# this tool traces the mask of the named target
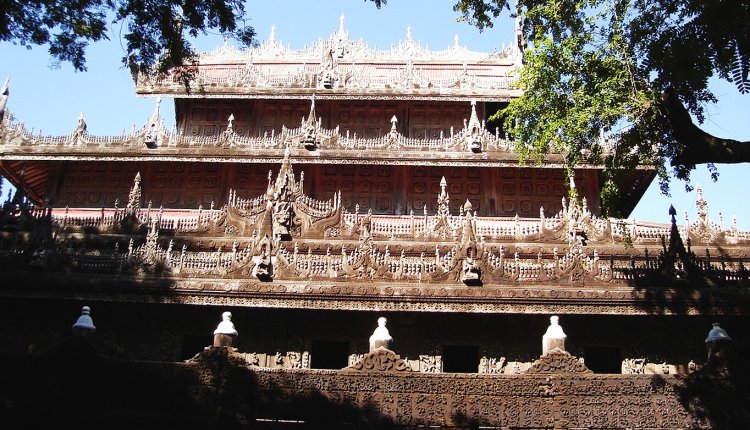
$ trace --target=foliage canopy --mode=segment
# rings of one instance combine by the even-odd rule
[[[86,71],[86,49],[89,43],[108,39],[107,32],[110,24],[121,26],[121,36],[125,42],[126,54],[122,61],[134,72],[155,67],[161,72],[189,63],[195,56],[189,38],[214,30],[232,36],[247,45],[252,43],[255,33],[252,27],[244,26],[244,0],[0,0],[0,41],[7,41],[28,47],[48,44],[51,57],[57,61],[70,62],[77,71]]]
[[[718,175],[713,163],[738,163],[750,161],[750,143],[716,137],[702,131],[693,121],[691,114],[701,123],[705,120],[704,104],[718,101],[707,84],[713,75],[733,83],[741,93],[750,95],[750,3],[745,0],[520,0],[459,0],[454,7],[464,20],[481,29],[492,26],[494,18],[505,12],[522,19],[517,41],[525,50],[524,65],[519,72],[518,84],[525,93],[501,113],[522,154],[538,158],[551,149],[566,152],[570,164],[585,160],[606,164],[609,179],[605,191],[613,192],[611,177],[620,169],[633,167],[640,161],[651,160],[661,167],[662,190],[667,193],[668,173],[664,166],[668,160],[676,177],[685,181],[688,188],[690,171],[698,164],[707,163],[715,180]],[[610,153],[603,152],[604,140],[614,147]]]

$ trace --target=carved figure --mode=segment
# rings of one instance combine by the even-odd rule
[[[287,355],[290,365],[291,368],[302,368],[302,362],[300,353],[295,351],[292,351],[287,353]]]
[[[646,362],[645,358],[633,358],[631,359],[624,359],[622,363],[622,374],[645,374],[645,370]]]
[[[441,356],[425,355],[420,355],[420,371],[428,373],[440,373],[442,370],[442,363]]]
[[[290,203],[282,200],[276,200],[273,209],[273,233],[275,241],[282,240],[288,240],[291,236],[290,232],[292,212]]]
[[[263,281],[268,281],[272,280],[274,276],[271,256],[268,249],[268,245],[264,243],[261,247],[261,251],[253,269],[253,272],[257,278]]]
[[[470,247],[467,251],[467,255],[463,261],[462,268],[462,280],[465,284],[470,285],[474,285],[481,284],[481,270],[475,259],[476,253],[473,247]]]

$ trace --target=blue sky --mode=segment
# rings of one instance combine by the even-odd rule
[[[155,99],[136,97],[130,73],[120,65],[124,52],[119,40],[120,27],[110,29],[110,41],[93,44],[88,51],[88,72],[76,73],[68,63],[54,69],[45,47],[36,47],[30,50],[4,42],[0,43],[0,79],[11,78],[8,108],[28,127],[45,134],[64,135],[74,130],[79,113],[84,113],[90,133],[98,135],[118,134],[135,126],[142,127],[154,109]],[[249,0],[246,4],[250,24],[256,28],[259,40],[266,40],[273,24],[276,28],[276,37],[293,48],[301,48],[320,38],[326,38],[338,28],[340,14],[345,15],[345,26],[351,39],[364,39],[372,46],[387,48],[405,38],[407,26],[411,26],[413,38],[432,49],[444,49],[454,44],[454,35],[459,35],[459,43],[473,50],[490,52],[510,43],[513,37],[513,21],[506,17],[500,19],[493,28],[480,32],[467,24],[455,22],[457,14],[452,10],[453,1],[415,0],[392,0],[379,11],[372,3],[358,0],[329,0],[317,2],[285,1],[278,0],[273,2]],[[705,166],[700,166],[693,174],[693,184],[700,184],[709,206],[709,216],[718,223],[718,212],[722,213],[725,225],[729,225],[734,214],[741,230],[750,230],[750,193],[747,189],[750,175],[750,164],[719,165],[720,181],[712,183]],[[750,141],[750,95],[740,95],[732,85],[717,80],[711,83],[720,103],[707,107],[708,118],[703,128],[712,134]],[[696,218],[695,192],[686,192],[682,183],[672,181],[671,198],[661,194],[656,180],[636,208],[631,217],[644,221],[669,222],[668,209],[672,203],[678,211],[678,222],[683,223],[685,210],[692,221]],[[200,51],[212,50],[224,43],[220,35],[208,35],[196,41]],[[173,103],[166,100],[162,104],[162,113],[168,128],[174,123]]]

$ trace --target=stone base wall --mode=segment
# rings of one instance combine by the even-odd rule
[[[5,428],[43,428],[85,423],[88,428],[364,428],[412,428],[423,426],[450,428],[506,428],[529,429],[592,428],[622,429],[629,428],[742,428],[749,417],[746,364],[719,360],[687,377],[648,375],[601,375],[574,373],[559,373],[510,375],[424,374],[406,371],[300,370],[261,369],[252,366],[226,348],[210,348],[188,363],[140,362],[102,359],[86,342],[73,337],[43,357],[0,357],[0,410]]]

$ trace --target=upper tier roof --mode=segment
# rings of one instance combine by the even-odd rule
[[[518,95],[518,90],[512,88],[513,70],[520,64],[521,52],[514,46],[499,49],[491,53],[471,51],[460,45],[456,35],[452,48],[434,52],[412,38],[411,29],[407,29],[406,39],[386,50],[374,49],[362,40],[350,40],[342,15],[340,26],[328,39],[320,39],[308,47],[294,51],[277,39],[273,27],[268,39],[257,46],[246,50],[239,50],[227,44],[217,50],[199,55],[194,78],[190,83],[191,91],[186,91],[185,83],[174,74],[161,79],[143,72],[136,76],[136,92],[142,95],[178,95],[182,97],[283,98],[309,98],[313,93],[320,99],[364,99],[377,98],[427,100],[464,100],[497,101],[507,100]]]

